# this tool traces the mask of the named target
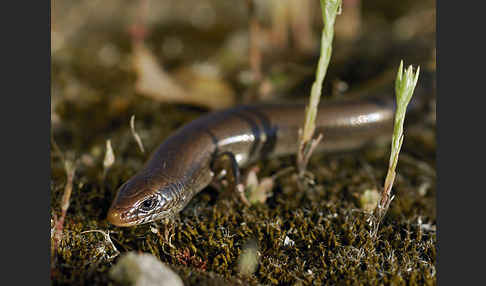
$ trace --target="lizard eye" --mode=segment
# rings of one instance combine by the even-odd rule
[[[155,197],[151,197],[142,202],[140,206],[140,210],[146,212],[148,212],[154,209],[158,204],[158,199]]]

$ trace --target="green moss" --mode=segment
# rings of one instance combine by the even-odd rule
[[[93,229],[112,230],[111,236],[120,252],[134,250],[151,253],[175,269],[188,285],[211,285],[215,281],[237,285],[250,284],[293,284],[297,282],[320,284],[325,281],[337,281],[353,284],[363,283],[435,284],[436,233],[419,229],[418,216],[425,222],[435,222],[435,184],[428,190],[425,196],[417,194],[417,180],[433,180],[429,178],[417,179],[416,168],[400,167],[400,175],[396,187],[397,199],[392,203],[390,212],[384,221],[377,240],[371,238],[366,213],[359,209],[359,195],[368,187],[374,184],[368,172],[372,172],[376,178],[383,177],[386,170],[386,155],[368,159],[366,153],[339,155],[317,155],[310,161],[310,169],[317,175],[317,186],[304,192],[298,190],[295,179],[290,176],[278,180],[273,195],[265,205],[246,207],[236,200],[219,196],[216,190],[209,188],[200,193],[170,226],[171,244],[163,237],[167,226],[161,225],[155,234],[148,225],[131,228],[116,228],[107,224],[104,217],[117,185],[121,184],[143,161],[142,155],[119,156],[106,181],[102,184],[94,175],[103,171],[101,161],[93,167],[97,172],[81,168],[75,181],[86,181],[81,187],[75,186],[65,226],[65,235],[57,255],[57,263],[53,273],[54,283],[59,284],[74,282],[89,283],[108,283],[107,272],[113,262],[107,259],[113,251],[100,234],[79,234],[83,231]],[[246,278],[239,276],[237,265],[244,244],[251,239],[257,240],[260,257],[260,262],[253,276]],[[62,194],[64,179],[59,173],[53,177],[52,200],[53,212],[59,212],[58,203]],[[272,174],[293,160],[289,158],[260,163],[264,168],[261,174]],[[283,245],[286,237],[294,241],[294,246]],[[53,160],[53,170],[63,167],[57,161]],[[359,161],[366,161],[371,167],[365,170]],[[132,144],[126,148],[136,149],[136,145]]]

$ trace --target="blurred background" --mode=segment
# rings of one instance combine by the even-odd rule
[[[303,97],[309,94],[319,55],[320,32],[322,27],[320,4],[318,0],[248,0],[232,1],[218,0],[196,1],[184,0],[170,1],[134,0],[74,1],[52,1],[51,63],[52,67],[51,120],[55,133],[61,126],[61,119],[69,113],[95,112],[96,108],[82,109],[96,101],[108,112],[87,118],[98,126],[92,131],[101,130],[102,121],[113,121],[109,118],[129,116],[131,104],[148,99],[158,103],[179,103],[205,109],[216,109],[256,100],[279,100],[283,97]],[[435,69],[435,1],[409,1],[397,3],[384,0],[343,0],[342,15],[337,17],[333,54],[324,85],[324,97],[329,97],[352,89],[367,81],[374,80],[391,68],[395,69],[402,58],[407,63]],[[67,111],[71,107],[78,109]]]

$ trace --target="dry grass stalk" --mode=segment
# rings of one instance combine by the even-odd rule
[[[135,115],[132,115],[130,119],[130,122],[131,132],[135,140],[136,141],[138,146],[142,153],[145,153],[144,147],[140,136],[139,135],[136,131],[135,128]]]

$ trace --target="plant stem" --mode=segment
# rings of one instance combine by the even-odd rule
[[[419,77],[420,68],[419,66],[414,74],[411,64],[404,73],[403,70],[403,60],[402,60],[399,67],[395,84],[395,88],[397,107],[395,112],[394,125],[388,171],[386,177],[383,190],[380,201],[375,210],[375,219],[374,228],[372,234],[376,236],[380,223],[385,215],[394,196],[391,196],[391,191],[396,175],[396,169],[398,161],[398,156],[404,139],[403,130],[403,126],[407,107],[410,101]]]
[[[317,115],[317,111],[322,91],[322,87],[329,63],[332,51],[332,44],[334,33],[334,26],[336,15],[340,13],[341,0],[321,0],[321,6],[323,22],[324,24],[321,36],[321,47],[320,56],[316,73],[316,78],[312,86],[310,100],[309,104],[306,108],[306,114],[304,128],[299,137],[299,148],[297,156],[297,165],[301,176],[305,171],[309,158],[317,143],[313,142],[313,138],[315,130],[315,120]]]

